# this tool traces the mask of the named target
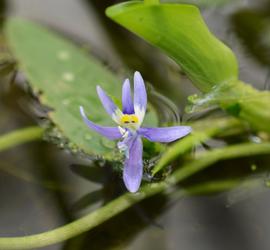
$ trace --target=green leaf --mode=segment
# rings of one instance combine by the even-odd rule
[[[238,65],[233,52],[220,41],[209,31],[201,16],[199,11],[196,7],[191,5],[171,4],[145,4],[133,1],[113,6],[107,9],[106,14],[112,19],[136,34],[142,37],[147,41],[159,48],[176,61],[197,87],[204,92],[210,91],[212,87],[218,84],[238,79]]]
[[[114,142],[109,141],[98,134],[90,130],[83,122],[80,116],[79,109],[80,104],[84,107],[91,120],[102,125],[115,126],[111,119],[104,110],[100,102],[96,93],[96,85],[99,84],[112,96],[120,99],[121,91],[121,81],[116,77],[100,63],[92,57],[88,55],[81,49],[43,27],[26,20],[16,19],[9,19],[6,25],[6,34],[9,46],[19,64],[19,68],[23,71],[35,93],[39,94],[40,103],[53,109],[48,116],[58,128],[64,137],[68,139],[72,144],[89,154],[101,155],[108,159],[113,157]]]
[[[225,110],[234,115],[244,120],[248,121],[252,128],[258,131],[265,131],[270,132],[269,121],[270,123],[270,110],[264,107],[269,107],[270,103],[270,93],[265,91],[261,92],[238,80],[238,67],[236,59],[232,51],[210,33],[201,16],[199,11],[196,7],[191,5],[171,4],[147,4],[133,1],[113,6],[107,9],[107,15],[115,21],[143,38],[157,47],[161,49],[178,63],[193,82],[201,91],[207,93],[200,98],[191,98],[193,102],[193,107],[189,108],[189,112],[213,105],[218,105]]]

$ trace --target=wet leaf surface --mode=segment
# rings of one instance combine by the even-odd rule
[[[114,75],[103,65],[91,56],[86,54],[82,49],[77,47],[43,27],[28,21],[19,19],[10,19],[6,25],[6,33],[11,50],[18,61],[19,67],[26,76],[33,90],[39,97],[40,102],[44,105],[49,107],[53,110],[49,114],[49,118],[57,127],[63,137],[69,140],[74,151],[78,148],[89,154],[100,155],[107,159],[115,157],[114,144],[106,140],[96,133],[88,129],[81,119],[79,112],[79,106],[81,105],[85,107],[87,113],[94,122],[107,126],[114,125],[110,118],[104,110],[100,102],[96,93],[96,85],[101,85],[110,95],[119,99],[121,95],[121,81]],[[148,116],[152,120],[154,116]]]

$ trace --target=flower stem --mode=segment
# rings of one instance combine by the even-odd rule
[[[0,249],[11,250],[35,249],[64,241],[87,231],[95,227],[130,207],[134,204],[146,198],[167,190],[167,188],[174,185],[195,173],[204,169],[216,162],[221,160],[254,155],[261,154],[270,154],[270,143],[255,144],[253,143],[246,143],[226,147],[206,152],[198,156],[193,160],[189,162],[173,173],[168,179],[163,182],[149,184],[142,187],[139,193],[134,194],[130,193],[127,193],[117,198],[101,208],[71,223],[53,230],[38,234],[21,237],[4,237],[0,238]],[[236,185],[236,182],[227,182],[227,185],[224,183],[218,187],[224,186],[224,188]],[[208,187],[213,189],[213,184]],[[197,192],[201,191],[197,187]]]
[[[263,143],[259,144],[249,143],[245,143],[241,144],[235,145],[208,151],[205,153],[198,154],[194,160],[188,163],[183,166],[178,170],[174,172],[174,174],[169,177],[167,181],[172,183],[170,184],[175,184],[206,168],[217,162],[221,160],[232,159],[240,157],[251,156],[263,154],[270,154],[270,143]]]
[[[164,153],[162,157],[152,171],[152,175],[154,175],[165,167],[171,162],[181,155],[182,155],[190,150],[195,146],[206,141],[210,138],[226,131],[233,130],[233,132],[236,132],[245,130],[245,125],[238,120],[233,118],[225,118],[223,119],[207,120],[203,122],[197,122],[197,124],[192,125],[194,132],[188,136],[180,140],[170,147]],[[201,127],[206,127],[202,130]],[[205,122],[207,124],[202,124]]]
[[[31,127],[30,127],[17,130],[4,135],[0,136],[0,152],[4,150],[6,150],[12,147],[31,141],[39,139],[41,139],[44,131],[42,128],[35,126]]]

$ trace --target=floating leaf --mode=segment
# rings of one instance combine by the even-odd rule
[[[111,95],[119,99],[121,92],[121,81],[95,59],[87,54],[81,49],[76,47],[69,42],[46,29],[29,21],[18,19],[9,19],[6,25],[6,36],[11,50],[19,64],[19,68],[24,72],[34,92],[39,94],[39,98],[41,103],[53,109],[48,116],[61,132],[64,137],[68,139],[72,143],[89,154],[101,155],[108,159],[112,158],[114,144],[106,140],[94,132],[88,129],[81,119],[79,112],[79,106],[81,105],[85,107],[87,113],[93,121],[102,125],[114,125],[102,106],[96,93],[96,85],[99,84]]]
[[[132,1],[113,6],[107,9],[106,14],[115,21],[146,40],[157,47],[161,48],[168,55],[175,60],[198,88],[204,92],[209,92],[214,85],[238,79],[238,67],[236,59],[232,51],[214,36],[208,29],[201,16],[199,11],[196,7],[191,5],[171,4],[145,4],[141,2]]]

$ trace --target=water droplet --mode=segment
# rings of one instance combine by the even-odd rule
[[[63,105],[68,106],[70,104],[70,100],[68,99],[64,99],[62,102]]]
[[[73,152],[71,153],[75,154],[79,152],[79,149],[78,148],[74,148],[70,150]]]
[[[145,180],[149,181],[149,183],[152,179],[153,181],[153,177],[150,173],[146,173],[144,176]]]
[[[115,143],[113,141],[109,141],[109,140],[105,138],[101,138],[101,144],[105,147],[110,149],[114,149],[115,147]]]
[[[85,140],[90,141],[92,138],[93,137],[89,134],[86,134],[84,137]]]
[[[188,96],[188,98],[187,98],[189,102],[193,104],[197,102],[199,99],[199,98],[198,94],[193,94],[195,95]]]
[[[56,129],[55,128],[52,132],[52,136],[58,139],[62,138],[62,134]]]
[[[193,113],[193,106],[191,105],[189,105],[185,107],[185,112],[189,114],[192,113]]]
[[[257,166],[254,164],[251,165],[251,170],[254,171],[258,170],[257,169]]]
[[[78,152],[79,152],[79,151],[78,147],[73,145],[71,148],[71,152],[75,154]]]
[[[74,80],[75,78],[74,74],[70,72],[64,72],[62,76],[62,78],[65,82],[66,81],[70,82]]]
[[[106,161],[104,157],[100,155],[96,155],[98,156],[95,156],[95,160],[97,164],[101,167],[104,167],[106,165]]]
[[[261,143],[262,142],[261,138],[257,136],[252,135],[249,137],[250,141],[251,141],[255,143]]]
[[[62,61],[65,61],[70,59],[70,55],[68,51],[62,50],[63,51],[59,51],[57,54],[57,58]]]
[[[270,180],[266,180],[265,183],[266,187],[270,187]]]
[[[70,141],[67,145],[67,146],[70,150],[71,152],[75,154],[76,153],[80,150],[79,149],[75,143],[71,142]]]

